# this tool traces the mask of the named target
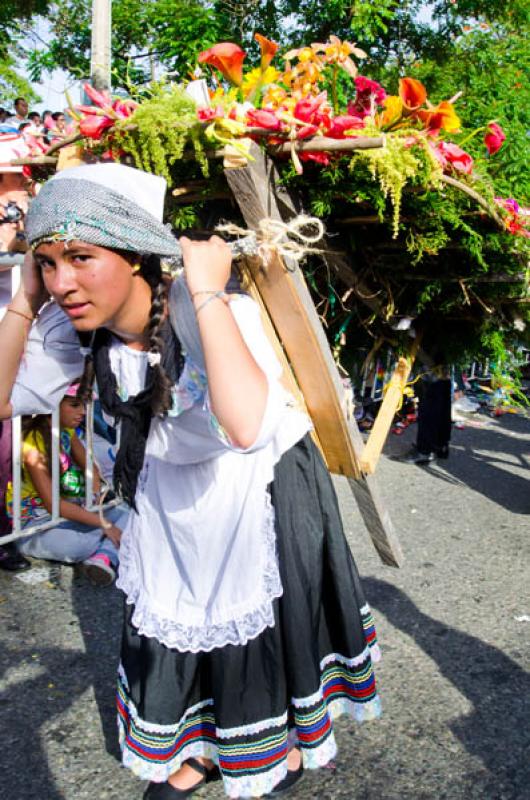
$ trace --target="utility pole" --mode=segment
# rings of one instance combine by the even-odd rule
[[[99,90],[110,90],[111,84],[111,8],[112,0],[92,0],[92,25],[91,48],[91,63],[90,72],[92,85]]]

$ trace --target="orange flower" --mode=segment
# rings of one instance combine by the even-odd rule
[[[266,38],[257,32],[253,38],[259,43],[261,51],[261,69],[263,72],[268,68],[278,49],[278,45],[274,42]]]
[[[215,45],[211,48],[200,53],[198,57],[198,63],[206,63],[219,70],[226,79],[236,86],[240,86],[243,80],[242,67],[246,54],[239,46],[228,42],[224,42]]]
[[[423,105],[427,97],[427,93],[425,88],[421,82],[412,78],[405,78],[399,80],[399,96],[402,101],[404,109],[408,112],[415,111]]]
[[[460,129],[461,122],[452,104],[447,101],[442,101],[437,107],[425,110],[421,109],[415,112],[415,116],[422,120],[427,130],[435,135],[439,130],[443,129],[449,132],[454,132]]]

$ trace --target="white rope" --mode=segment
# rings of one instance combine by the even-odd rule
[[[223,234],[245,237],[232,245],[232,251],[236,250],[235,254],[259,255],[267,264],[273,253],[295,260],[297,264],[310,254],[322,253],[323,251],[313,246],[323,239],[325,231],[324,225],[320,219],[302,214],[287,223],[277,219],[265,218],[260,220],[257,231],[246,229],[231,223],[218,225],[215,230]]]

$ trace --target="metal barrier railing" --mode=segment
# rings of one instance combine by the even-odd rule
[[[11,470],[12,494],[12,533],[0,537],[0,545],[47,530],[64,521],[60,514],[60,478],[61,474],[60,461],[60,411],[57,407],[51,414],[51,458],[52,504],[51,514],[44,514],[32,523],[22,526],[21,512],[22,504],[23,447],[22,436],[22,421],[20,416],[12,418],[12,466]],[[85,509],[93,511],[110,508],[120,503],[120,499],[114,499],[102,505],[93,501],[94,473],[94,402],[89,400],[86,407],[85,428],[85,445],[86,455],[85,478]],[[0,266],[11,271],[11,288],[13,296],[20,285],[21,275],[21,258],[14,258],[10,261],[4,257]]]

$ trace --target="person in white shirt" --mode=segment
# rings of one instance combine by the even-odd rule
[[[310,436],[311,422],[280,385],[281,368],[261,325],[259,308],[245,293],[227,291],[232,259],[229,247],[215,235],[206,242],[177,241],[162,223],[165,181],[119,164],[98,164],[61,171],[43,186],[28,214],[26,231],[33,253],[26,266],[22,286],[0,325],[3,359],[0,387],[0,414],[47,412],[83,367],[86,386],[96,379],[103,411],[120,429],[114,476],[115,489],[132,508],[121,539],[118,587],[125,593],[126,609],[117,698],[123,763],[149,782],[145,800],[186,798],[205,782],[221,776],[229,797],[260,796],[289,789],[303,774],[303,769],[326,765],[336,754],[332,717],[345,712],[360,721],[380,714],[371,660],[379,655],[372,620],[343,531],[331,478]],[[183,256],[184,274],[172,281],[163,277],[160,258]]]

